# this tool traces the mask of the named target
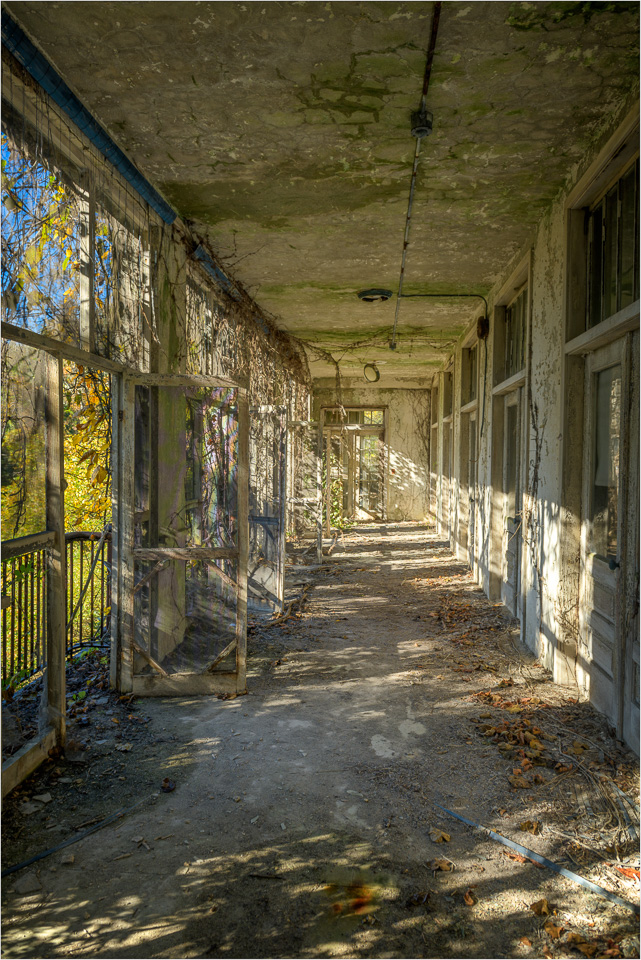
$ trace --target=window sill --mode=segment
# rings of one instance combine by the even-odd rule
[[[478,407],[478,399],[476,398],[461,406],[460,411],[461,414],[466,414],[471,413],[476,411]]]
[[[566,343],[565,350],[565,355],[584,355],[619,338],[625,333],[639,327],[639,301],[637,301]]]
[[[492,392],[493,396],[496,396],[508,393],[524,385],[526,376],[525,369],[523,369],[514,375],[498,384],[494,387]]]

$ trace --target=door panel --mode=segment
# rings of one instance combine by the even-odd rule
[[[119,685],[121,690],[142,694],[238,692],[245,688],[247,531],[247,402],[240,388],[209,378],[143,376],[123,381],[118,480],[121,506],[119,528]]]
[[[514,616],[520,616],[521,554],[522,546],[521,521],[521,505],[522,501],[521,488],[521,391],[517,390],[506,396],[504,403],[504,468],[503,481],[504,503],[504,568],[501,595],[502,601]]]
[[[283,610],[284,583],[287,457],[287,427],[285,407],[264,406],[250,409],[249,501],[248,611],[256,615],[267,615]]]
[[[587,413],[584,441],[584,477],[582,543],[583,578],[580,611],[581,641],[579,653],[581,659],[589,665],[587,670],[591,701],[616,724],[620,708],[621,665],[619,658],[622,641],[621,628],[622,589],[621,564],[622,520],[620,506],[622,489],[623,389],[623,341],[619,341],[592,353],[586,360],[585,389],[585,409]]]
[[[316,530],[316,554],[318,564],[322,561],[323,492],[322,483],[323,435],[318,423],[311,421],[289,421],[287,425],[288,431],[288,445],[289,483],[287,500],[289,509],[288,528],[298,537],[311,528]]]

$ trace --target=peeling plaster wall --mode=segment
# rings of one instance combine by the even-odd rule
[[[561,483],[563,407],[562,402],[562,368],[564,352],[564,297],[565,223],[563,203],[559,200],[542,223],[534,246],[531,282],[531,318],[532,328],[530,378],[531,400],[527,415],[526,481],[523,494],[536,494],[536,503],[524,513],[523,544],[527,559],[523,566],[525,619],[523,627],[523,638],[529,648],[540,656],[547,667],[558,674],[554,653],[558,631],[556,617],[561,570]],[[541,459],[536,464],[537,432]],[[554,679],[572,680],[567,674]]]
[[[388,407],[388,417],[387,450],[388,454],[387,519],[393,521],[426,519],[428,511],[429,473],[429,391],[425,389],[385,389],[363,386],[346,386],[344,381],[341,398],[344,407],[357,406]],[[321,406],[331,406],[337,404],[335,380],[318,379],[314,382],[313,397],[313,419],[317,419]]]

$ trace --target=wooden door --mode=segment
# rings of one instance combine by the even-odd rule
[[[322,477],[323,445],[323,432],[318,422],[310,421],[288,421],[288,441],[289,487],[287,496],[289,518],[287,526],[297,536],[312,528],[316,531],[316,557],[319,564],[322,560],[323,511],[324,507]]]
[[[521,528],[522,515],[521,468],[521,389],[506,395],[504,402],[504,454],[503,461],[504,525],[504,566],[501,593],[501,600],[514,616],[520,616],[521,566],[522,533]]]
[[[476,491],[477,457],[476,448],[476,415],[472,414],[469,418],[468,431],[468,449],[469,453],[468,468],[468,496],[469,500],[468,521],[468,561],[471,569],[474,569],[475,553]]]
[[[637,525],[638,463],[638,436],[630,428],[631,364],[636,364],[629,337],[595,351],[586,358],[585,403],[586,417],[584,438],[582,552],[582,594],[580,606],[580,639],[579,662],[588,668],[584,672],[592,702],[613,721],[619,736],[627,735],[638,746],[639,695],[638,690],[639,639],[638,634],[638,607],[634,594],[638,589]]]
[[[248,610],[255,615],[266,615],[283,610],[285,548],[287,455],[287,423],[285,407],[263,406],[250,409],[249,456],[249,542],[248,565]]]
[[[248,416],[245,390],[221,378],[147,375],[125,378],[120,384],[115,491],[117,654],[117,681],[120,690],[141,695],[236,693],[245,691],[246,661],[248,442]]]

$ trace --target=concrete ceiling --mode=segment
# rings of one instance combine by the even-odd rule
[[[428,374],[449,354],[453,341],[479,312],[478,301],[402,301],[397,352],[387,348],[396,303],[363,304],[356,291],[375,285],[397,290],[414,146],[409,116],[419,105],[433,6],[431,2],[37,2],[7,3],[9,11],[147,177],[186,219],[195,221],[229,270],[284,329],[329,348],[337,358],[355,341],[373,340],[343,355],[342,373],[362,376],[363,361],[378,361],[386,383]],[[405,292],[487,292],[533,237],[533,229],[571,169],[638,89],[638,3],[506,2],[443,2],[428,101],[435,120],[433,134],[423,141],[406,271]],[[312,366],[317,377],[332,372],[325,362]]]

